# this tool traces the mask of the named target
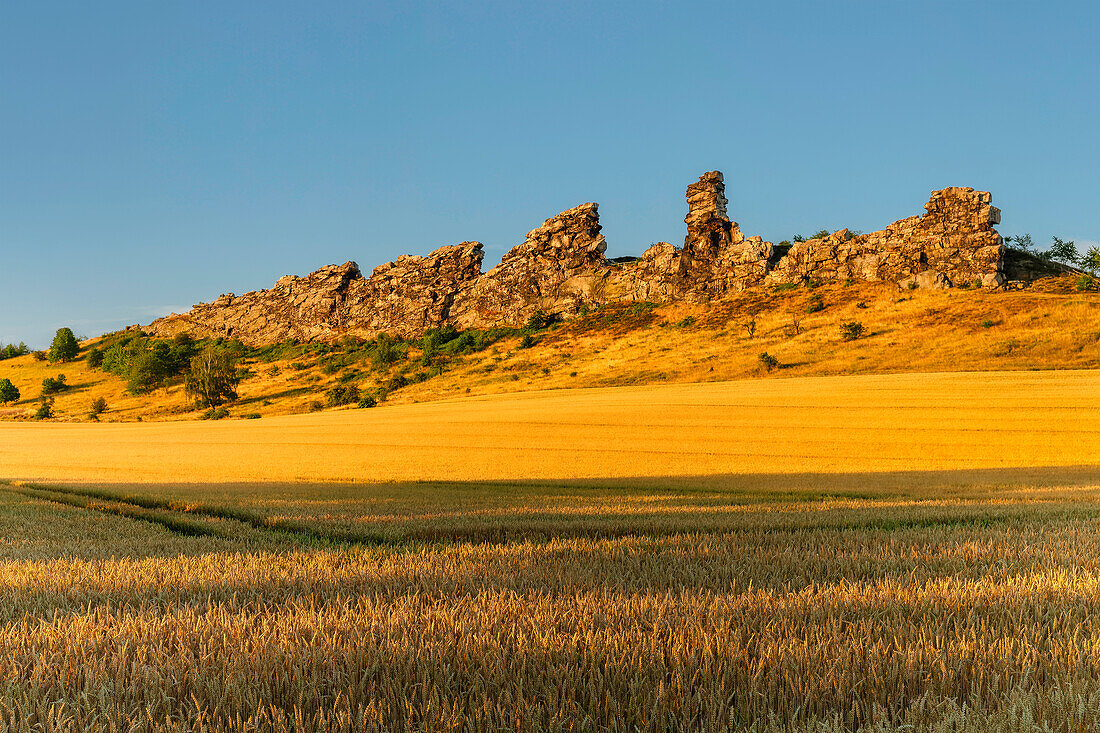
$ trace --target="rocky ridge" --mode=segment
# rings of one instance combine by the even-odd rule
[[[324,267],[304,277],[284,276],[272,288],[237,296],[230,294],[153,322],[146,330],[159,338],[186,331],[194,336],[238,338],[249,343],[331,340],[347,335],[370,337],[382,332],[409,337],[443,325],[467,328],[521,324],[537,312],[571,316],[584,308],[617,301],[710,301],[747,288],[771,284],[852,279],[895,282],[904,287],[1004,286],[1006,282],[1006,249],[994,226],[1001,220],[989,193],[956,186],[933,192],[923,215],[900,220],[879,231],[858,235],[844,229],[822,238],[795,243],[786,251],[758,236],[744,237],[737,223],[728,219],[723,174],[712,170],[687,188],[686,237],[682,249],[661,241],[636,258],[608,261],[596,203],[581,204],[545,221],[490,270],[482,274],[483,248],[478,241],[442,247],[425,256],[406,255],[376,268],[366,279],[354,262]],[[1007,275],[1032,272],[1020,269]]]

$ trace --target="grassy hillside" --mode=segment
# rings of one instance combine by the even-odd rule
[[[1076,292],[1070,279],[1047,281],[1044,287],[1021,292],[988,292],[979,290],[901,291],[889,285],[863,284],[757,290],[711,305],[638,303],[609,306],[551,328],[480,333],[465,346],[452,340],[426,356],[422,342],[397,344],[395,362],[379,365],[370,343],[291,345],[241,351],[248,375],[240,385],[240,399],[229,407],[232,416],[291,414],[329,408],[326,392],[338,386],[353,385],[366,396],[386,385],[384,405],[528,390],[841,374],[890,373],[916,371],[1094,368],[1100,364],[1100,293]],[[0,407],[0,418],[21,418],[33,416],[44,379],[64,372],[70,388],[56,396],[54,420],[87,420],[91,402],[102,396],[109,408],[102,421],[196,419],[202,414],[189,401],[178,378],[146,395],[129,394],[125,380],[79,361],[55,365],[27,356],[0,361],[0,378],[9,378],[23,393],[20,402]],[[842,323],[861,323],[864,333],[853,341],[843,338]],[[760,359],[764,351],[778,362],[769,371]]]

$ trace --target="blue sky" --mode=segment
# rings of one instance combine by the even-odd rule
[[[1040,244],[1055,234],[1081,242],[1100,239],[1100,10],[1092,2],[806,2],[492,2],[418,3],[234,1],[74,2],[7,0],[0,10],[0,340],[43,345],[60,325],[90,336],[233,292],[267,287],[279,276],[353,259],[366,271],[397,256],[470,239],[485,242],[487,268],[547,217],[578,203],[598,200],[611,255],[639,253],[653,241],[683,242],[684,188],[704,170],[724,170],[731,215],[745,232],[776,241],[821,228],[875,229],[920,211],[931,189],[958,184],[989,190],[1003,213],[1001,233],[1030,232]]]

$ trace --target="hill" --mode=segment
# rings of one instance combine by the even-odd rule
[[[712,304],[619,303],[603,306],[563,322],[513,328],[431,331],[423,339],[345,339],[336,343],[280,344],[252,347],[230,340],[222,343],[240,354],[244,377],[230,416],[270,416],[328,409],[332,390],[351,387],[388,405],[518,391],[826,375],[977,370],[1086,369],[1100,367],[1100,293],[1076,290],[1074,278],[1048,279],[1026,291],[900,289],[893,285],[864,283],[761,287]],[[54,420],[86,421],[92,401],[102,397],[109,406],[101,421],[196,419],[204,415],[186,396],[178,376],[148,394],[130,394],[125,378],[89,366],[83,359],[91,347],[105,348],[137,333],[123,332],[83,342],[79,361],[55,365],[26,356],[0,361],[0,379],[8,378],[20,389],[22,400],[0,408],[0,416],[15,420],[33,416],[44,379],[64,373],[69,387],[55,396]],[[857,322],[864,330],[855,338],[846,338],[841,326]],[[763,352],[777,360],[771,369],[760,360]]]

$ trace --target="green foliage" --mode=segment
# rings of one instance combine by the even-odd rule
[[[15,402],[19,400],[21,395],[19,390],[7,377],[0,380],[0,402],[5,404]]]
[[[108,407],[106,400],[102,397],[97,397],[92,403],[90,409],[90,414],[97,416],[107,411]]]
[[[168,381],[186,371],[198,348],[196,343],[186,334],[177,335],[172,341],[154,340],[136,334],[123,334],[104,350],[100,366],[103,370],[127,380],[129,391],[133,394],[145,394],[164,385]]]
[[[258,413],[248,413],[240,416],[243,419],[259,419],[263,416]]]
[[[361,397],[359,388],[353,385],[342,385],[332,388],[326,392],[326,398],[327,404],[331,407],[358,403]]]
[[[695,317],[690,315],[675,324],[678,328],[689,328],[694,325],[695,325],[696,321]]]
[[[990,328],[994,326],[994,321],[988,319],[981,322],[981,327],[986,329]]]
[[[782,283],[774,286],[773,291],[776,292],[783,292],[795,289],[799,287],[798,283]]]
[[[1080,267],[1095,277],[1100,277],[1100,248],[1094,247],[1090,248],[1080,261]]]
[[[840,325],[841,335],[844,341],[850,341],[858,339],[865,334],[865,327],[862,323],[853,321],[845,322]]]
[[[47,360],[48,356],[46,352],[42,350],[37,350],[32,353],[33,357],[36,361],[43,362]]]
[[[237,371],[237,357],[227,348],[210,344],[191,360],[190,369],[186,375],[184,384],[186,392],[201,406],[216,408],[224,403],[237,399],[236,388],[240,380]]]
[[[813,313],[823,311],[825,307],[823,296],[819,293],[815,293],[810,298],[807,307],[807,313]]]
[[[98,347],[91,347],[85,356],[86,363],[89,369],[95,369],[101,367],[104,359],[104,351]]]
[[[525,349],[530,348],[538,343],[538,339],[531,334],[525,334],[521,340],[518,348]]]
[[[48,377],[43,380],[42,385],[42,395],[58,394],[68,388],[66,381],[66,376],[63,374],[59,374],[55,377]]]
[[[367,348],[375,369],[384,369],[406,358],[407,344],[382,332],[369,344]]]
[[[39,399],[39,405],[35,413],[34,418],[40,420],[53,418],[53,410],[54,400],[43,395]]]
[[[223,407],[215,408],[211,407],[204,412],[200,417],[200,419],[207,420],[220,420],[229,417],[229,410]]]
[[[762,368],[767,372],[771,372],[772,371],[780,366],[778,359],[766,352],[759,353],[758,359]]]
[[[378,403],[377,399],[373,396],[368,395],[361,397],[357,404],[357,407],[363,409],[376,407]]]
[[[864,301],[860,301],[855,304],[857,309],[867,309],[868,307],[867,303]]]
[[[1096,289],[1096,278],[1090,274],[1084,274],[1079,276],[1076,282],[1076,289],[1079,291],[1090,291]]]
[[[8,359],[29,354],[30,350],[24,343],[20,342],[17,346],[11,344],[0,347],[0,360]]]
[[[525,330],[534,331],[545,329],[559,320],[557,314],[549,314],[539,311],[530,316],[525,326]]]
[[[1026,253],[1036,255],[1037,254],[1032,238],[1030,234],[1022,234],[1024,235],[1007,236],[1003,238],[1005,243],[1013,249]]]
[[[1045,259],[1069,265],[1075,265],[1081,259],[1076,249],[1074,241],[1065,241],[1053,235],[1051,247],[1040,255]]]
[[[76,358],[80,349],[79,344],[73,332],[70,328],[65,327],[57,330],[49,351],[49,357],[51,361],[56,363],[70,361]]]

